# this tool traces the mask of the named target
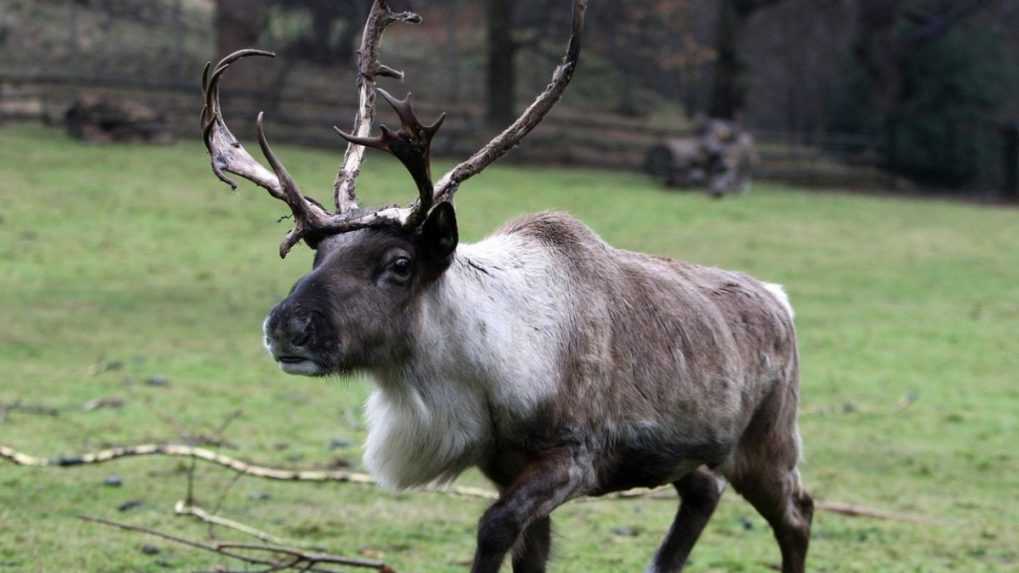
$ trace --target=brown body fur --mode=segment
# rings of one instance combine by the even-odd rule
[[[649,487],[675,482],[688,507],[699,504],[714,507],[721,490],[719,477],[724,476],[759,509],[774,526],[786,560],[785,571],[800,571],[809,533],[810,501],[800,484],[796,468],[800,447],[796,420],[798,396],[798,356],[791,312],[775,293],[759,281],[744,274],[616,249],[608,245],[579,221],[563,214],[545,213],[514,221],[500,232],[533,237],[557,256],[565,284],[574,291],[572,321],[560,351],[563,366],[555,397],[531,420],[503,436],[483,469],[494,481],[510,488],[547,452],[584,450],[595,476],[568,496],[602,494],[638,486]],[[670,551],[668,538],[652,570],[679,570],[689,551]],[[701,528],[683,533],[679,526],[680,545],[692,545]]]

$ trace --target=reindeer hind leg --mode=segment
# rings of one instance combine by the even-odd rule
[[[716,508],[724,489],[724,480],[704,468],[698,468],[673,484],[681,497],[680,508],[667,534],[648,569],[648,573],[673,573],[681,571],[687,561],[691,551]]]
[[[809,544],[814,502],[803,486],[797,467],[800,457],[800,439],[795,417],[795,407],[791,409],[766,402],[744,435],[733,459],[720,469],[732,485],[770,524],[781,551],[783,573],[803,573]]]
[[[804,490],[799,482],[798,471],[788,471],[746,476],[733,482],[733,486],[768,522],[772,528],[781,551],[783,573],[804,573],[809,542],[813,510],[813,501],[810,495]]]
[[[513,573],[545,573],[551,549],[551,517],[545,516],[534,521],[526,528],[512,551],[512,567]]]

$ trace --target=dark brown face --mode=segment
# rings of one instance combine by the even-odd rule
[[[411,323],[414,307],[421,294],[448,268],[458,241],[455,217],[451,204],[442,203],[435,207],[419,231],[368,229],[325,238],[317,247],[313,270],[296,283],[288,296],[271,310],[263,326],[267,350],[286,373],[319,376],[400,363],[410,352]]]

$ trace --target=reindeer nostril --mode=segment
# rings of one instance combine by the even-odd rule
[[[291,345],[298,347],[305,346],[311,337],[311,334],[307,329],[296,333],[292,335],[291,340]]]
[[[291,345],[298,347],[305,346],[311,339],[314,333],[314,329],[313,322],[310,317],[305,317],[301,319],[292,320],[290,324],[291,335],[290,340]]]

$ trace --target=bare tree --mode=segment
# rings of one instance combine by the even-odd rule
[[[872,82],[875,100],[886,115],[892,115],[900,104],[904,95],[903,72],[904,60],[921,46],[941,39],[962,22],[993,4],[993,0],[970,0],[963,2],[950,2],[939,0],[918,3],[905,0],[857,0],[857,26],[853,49],[854,57]],[[908,30],[903,32],[900,24],[908,24]]]
[[[487,103],[486,118],[489,123],[495,125],[503,125],[513,120],[515,112],[515,104],[514,97],[517,81],[515,66],[516,55],[518,47],[513,37],[514,21],[514,0],[487,0],[485,11],[488,38],[487,87]]]
[[[228,53],[257,44],[262,31],[266,24],[267,10],[264,2],[253,2],[249,0],[216,0],[215,24],[218,53]]]
[[[263,30],[267,24],[268,12],[266,3],[261,1],[239,0],[217,0],[215,15],[216,47],[218,53],[227,54],[252,45],[257,45]],[[250,68],[242,71],[233,79],[241,89],[256,89],[261,87],[260,75]]]
[[[609,61],[618,75],[619,97],[615,110],[623,115],[641,115],[651,111],[639,101],[638,90],[642,87],[661,89],[674,83],[675,73],[703,57],[705,53],[694,43],[681,41],[690,38],[687,27],[689,19],[688,0],[648,0],[640,2],[615,2],[602,4],[594,13],[596,17],[593,24],[599,37],[603,39],[600,49],[595,48],[599,55]]]
[[[307,14],[310,25],[300,31],[296,37],[291,39],[284,50],[287,54],[316,64],[329,66],[348,63],[353,59],[356,49],[359,27],[365,16],[366,3],[360,0],[268,0],[273,7],[295,12],[302,12]]]
[[[717,58],[713,78],[711,102],[709,113],[714,117],[733,120],[737,118],[745,106],[748,88],[747,83],[747,66],[739,51],[739,42],[751,18],[759,11],[782,2],[782,0],[722,0],[719,4],[719,11],[716,41]]]
[[[494,127],[501,127],[511,122],[517,116],[516,99],[517,88],[520,82],[516,67],[519,54],[526,49],[539,49],[542,55],[546,55],[541,49],[550,27],[559,15],[569,14],[556,8],[568,9],[568,3],[551,0],[486,0],[485,7],[487,46],[486,86],[487,90],[486,121]],[[551,59],[558,59],[554,52],[549,53]]]

